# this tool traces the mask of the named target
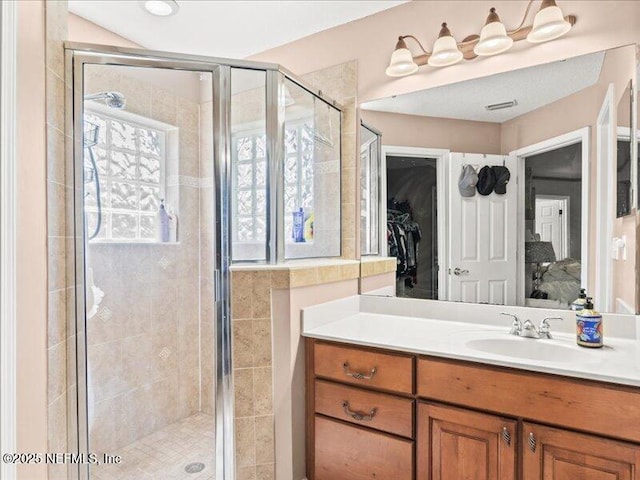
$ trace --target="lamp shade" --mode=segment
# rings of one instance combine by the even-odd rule
[[[411,53],[406,46],[398,48],[398,44],[391,57],[389,66],[386,70],[386,75],[393,77],[399,77],[409,75],[415,73],[419,67],[414,61]],[[404,43],[401,39],[397,44]]]
[[[495,8],[491,8],[487,21],[481,32],[479,40],[474,49],[474,53],[479,56],[489,56],[502,53],[510,49],[513,44],[513,40],[507,35],[506,28],[495,12]]]
[[[556,262],[556,256],[551,242],[541,241],[535,241],[533,242],[525,242],[525,263],[541,263]]]
[[[434,45],[433,53],[431,55],[428,60],[428,65],[436,67],[442,67],[452,65],[459,62],[463,59],[463,54],[459,49],[456,40],[451,34],[446,23],[443,23],[439,36]]]
[[[555,5],[555,1],[550,2],[545,2],[534,18],[534,23],[531,31],[527,36],[527,40],[532,43],[540,43],[556,39],[567,33],[571,28],[571,23],[565,20],[561,9]]]

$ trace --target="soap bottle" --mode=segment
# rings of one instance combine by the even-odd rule
[[[591,297],[587,297],[583,310],[577,312],[576,317],[577,344],[584,347],[595,348],[601,348],[603,345],[603,332],[602,315],[594,309]]]
[[[303,208],[299,208],[298,212],[293,212],[293,221],[292,236],[295,243],[305,242],[304,233],[304,212]]]
[[[585,308],[586,300],[587,296],[586,291],[583,287],[582,289],[581,287],[579,297],[572,303],[571,308],[574,311],[580,311],[584,309]]]

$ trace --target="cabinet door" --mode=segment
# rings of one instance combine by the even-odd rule
[[[640,447],[634,445],[573,432],[526,423],[523,427],[523,478],[527,480],[636,480],[640,472]]]
[[[452,407],[420,403],[418,413],[417,462],[417,480],[514,480],[516,473],[516,461],[517,453],[516,436],[517,421]]]

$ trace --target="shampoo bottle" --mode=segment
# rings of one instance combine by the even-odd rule
[[[583,310],[576,313],[577,344],[584,347],[595,348],[601,348],[603,345],[603,334],[602,315],[594,309],[592,299],[588,296]]]
[[[586,292],[584,288],[583,287],[580,291],[579,297],[572,303],[571,308],[574,311],[580,311],[584,309],[585,307],[587,296]]]

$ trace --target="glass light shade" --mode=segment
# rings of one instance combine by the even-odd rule
[[[386,70],[386,75],[393,77],[399,77],[409,75],[415,73],[419,67],[413,60],[411,53],[407,48],[398,48],[392,54],[389,66]]]
[[[433,52],[428,60],[428,65],[436,67],[443,67],[455,64],[463,59],[463,54],[459,49],[453,36],[442,36],[435,41]]]
[[[567,33],[571,28],[571,24],[565,20],[560,8],[556,6],[550,6],[540,10],[535,16],[534,21],[533,28],[527,36],[527,40],[532,43],[540,43],[556,39]]]
[[[485,25],[481,32],[479,41],[474,48],[474,53],[479,56],[489,56],[502,53],[510,49],[513,44],[513,40],[507,36],[505,27],[502,22],[496,21]]]

